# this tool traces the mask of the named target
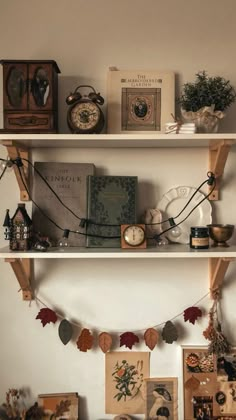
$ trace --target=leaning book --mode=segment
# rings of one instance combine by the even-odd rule
[[[119,70],[113,67],[108,70],[107,101],[108,105],[107,112],[107,129],[108,133],[158,133],[165,132],[165,124],[173,119],[175,112],[175,77],[174,72],[166,72],[155,70]]]
[[[120,247],[120,225],[123,224],[136,223],[137,192],[138,178],[135,176],[88,176],[88,219],[89,221],[87,229],[87,246],[90,247],[112,247],[110,248]]]
[[[46,216],[47,216],[59,226],[63,229],[68,229],[72,231],[78,231],[82,233],[81,235],[76,233],[70,233],[68,240],[69,246],[73,246],[86,247],[86,229],[79,227],[80,220],[73,215],[69,210],[64,207],[44,182],[38,173],[38,171],[48,183],[52,189],[58,196],[62,202],[80,218],[87,218],[87,175],[94,175],[95,167],[92,163],[70,163],[48,162],[35,162],[33,197],[34,201],[42,210],[44,214],[33,203],[32,216],[33,230],[36,233],[49,238],[53,246],[57,246],[64,232],[54,225]]]

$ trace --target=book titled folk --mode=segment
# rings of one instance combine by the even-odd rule
[[[120,225],[123,224],[136,223],[137,192],[138,178],[135,176],[88,176],[88,215],[89,223],[87,229],[87,247],[120,247]]]
[[[36,203],[50,219],[63,229],[68,229],[72,231],[79,231],[85,234],[82,235],[71,232],[68,240],[70,246],[86,246],[86,233],[85,228],[79,228],[80,220],[73,215],[69,210],[64,207],[45,183],[38,174],[37,171],[41,174],[58,196],[63,203],[78,216],[81,218],[87,218],[87,175],[94,175],[95,166],[91,163],[68,163],[46,162],[35,162],[33,197]],[[48,218],[43,215],[37,207],[33,203],[32,219],[34,232],[40,233],[40,235],[49,237],[53,246],[57,246],[60,239],[62,238],[63,232],[54,225]]]

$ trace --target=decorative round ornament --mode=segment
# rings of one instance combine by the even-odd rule
[[[72,133],[85,134],[99,133],[102,131],[104,124],[104,116],[102,111],[99,105],[104,105],[104,98],[99,94],[101,93],[96,93],[95,89],[89,85],[80,85],[75,89],[74,93],[70,93],[70,95],[66,98],[66,102],[69,106],[67,114],[67,120],[68,126]],[[78,89],[87,88],[92,90],[87,94],[82,95]]]
[[[143,224],[129,224],[125,225],[121,225],[121,247],[124,248],[146,248],[146,242],[145,225]]]

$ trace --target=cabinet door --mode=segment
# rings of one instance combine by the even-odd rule
[[[4,94],[3,92],[4,100],[4,110],[15,110],[19,111],[27,109],[27,80],[28,82],[27,73],[27,64],[23,63],[3,63],[3,72]]]
[[[30,81],[29,88],[29,110],[52,110],[53,97],[52,80],[52,64],[48,63],[33,63],[29,65],[29,77]]]

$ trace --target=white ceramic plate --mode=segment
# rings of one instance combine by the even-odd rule
[[[179,186],[168,191],[157,204],[157,208],[162,212],[162,220],[165,220],[171,217],[175,217],[183,208],[197,189],[193,187],[183,186]],[[205,226],[212,223],[212,208],[210,203],[207,198],[198,206],[184,222],[179,225],[181,229],[181,235],[177,238],[172,235],[170,231],[166,233],[167,238],[172,242],[177,242],[183,244],[189,244],[190,228],[193,226]],[[174,220],[176,224],[185,218],[189,213],[205,196],[204,194],[198,191],[189,204],[180,216]],[[162,224],[162,231],[170,227],[169,222]]]

